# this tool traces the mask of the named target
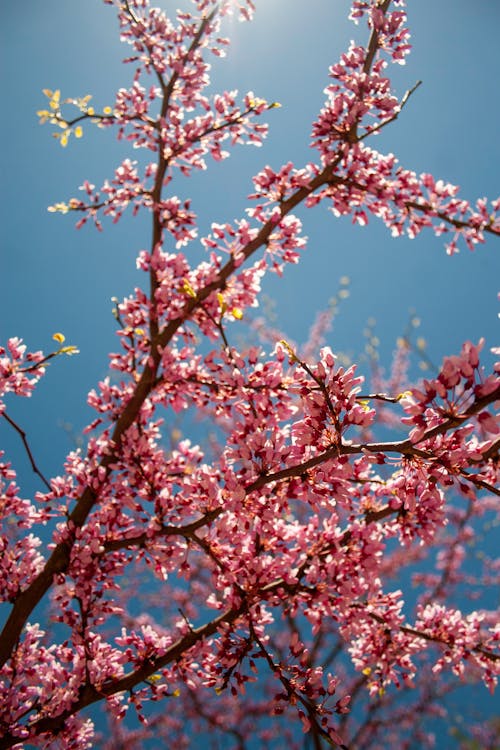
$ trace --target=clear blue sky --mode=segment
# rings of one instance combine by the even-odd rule
[[[115,89],[129,84],[132,68],[119,62],[129,49],[119,43],[115,12],[99,0],[3,0],[0,33],[2,112],[0,120],[1,158],[0,341],[19,334],[32,349],[52,349],[52,333],[60,331],[82,351],[78,357],[56,360],[31,401],[8,408],[28,432],[36,455],[46,474],[57,474],[71,443],[59,422],[70,422],[77,432],[90,419],[84,403],[87,391],[107,373],[107,352],[116,348],[110,297],[127,295],[140,281],[133,262],[139,248],[149,248],[150,232],[146,221],[126,219],[116,227],[107,222],[101,235],[89,225],[79,232],[73,229],[74,217],[49,214],[46,206],[75,195],[84,178],[99,185],[129,151],[113,141],[113,132],[86,125],[84,137],[63,150],[51,136],[51,126],[40,127],[35,112],[47,105],[42,88],[61,89],[62,97],[93,94],[96,108],[113,103]],[[486,336],[488,346],[498,345],[498,291],[500,287],[500,241],[491,240],[473,253],[464,248],[458,256],[447,258],[442,240],[424,232],[416,241],[393,240],[383,225],[373,220],[364,230],[319,209],[301,214],[310,243],[300,265],[287,269],[283,279],[270,278],[264,290],[275,299],[278,324],[295,341],[303,341],[318,309],[326,307],[342,275],[351,277],[351,296],[343,304],[329,343],[334,350],[348,351],[355,357],[364,347],[362,331],[368,317],[375,317],[383,361],[388,362],[396,338],[405,327],[412,307],[423,322],[419,333],[427,339],[430,356],[438,363],[444,354],[456,352],[464,340]],[[498,123],[500,119],[498,32],[500,25],[500,3],[494,0],[410,0],[408,11],[414,49],[405,67],[392,67],[400,95],[420,78],[423,82],[396,123],[386,129],[373,146],[396,154],[404,166],[460,185],[465,198],[497,197],[500,192]],[[211,222],[242,218],[253,174],[268,162],[274,168],[291,159],[299,166],[315,156],[308,147],[310,125],[324,98],[328,67],[360,31],[346,20],[349,3],[344,0],[258,0],[255,23],[234,25],[234,41],[227,61],[214,61],[213,90],[235,88],[282,102],[282,108],[269,113],[271,134],[264,149],[238,148],[228,161],[174,187],[180,196],[191,196],[204,234]],[[0,423],[0,441],[19,462],[21,487],[29,493],[35,485],[17,438]],[[161,0],[162,8],[179,5]]]

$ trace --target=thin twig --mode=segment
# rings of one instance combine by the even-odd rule
[[[358,138],[359,142],[375,133],[394,121],[398,118],[409,98],[422,83],[422,81],[418,80],[413,87],[406,91],[395,114],[389,118],[380,122],[368,129],[363,135]]]
[[[32,452],[28,443],[27,436],[24,430],[4,411],[2,415],[6,420],[20,436],[23,443],[34,473],[38,475],[50,492],[52,489],[48,481],[38,467],[34,459]]]

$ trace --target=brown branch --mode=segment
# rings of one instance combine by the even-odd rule
[[[207,513],[199,519],[183,526],[163,526],[158,533],[159,536],[181,536],[187,539],[200,539],[194,535],[197,530],[210,523],[220,514],[221,510],[219,508]],[[147,543],[151,538],[145,533],[132,537],[124,537],[104,542],[103,547],[105,552],[114,551],[130,547],[146,547]]]
[[[62,126],[66,126],[70,128],[77,123],[88,119],[93,120],[108,121],[112,122],[119,119],[113,114],[108,115],[99,113],[88,114],[90,113],[85,112],[80,115],[71,119],[64,117],[58,113],[54,114],[49,122],[53,123],[54,118]],[[141,121],[145,118],[135,116],[128,121],[136,120]],[[151,120],[150,124],[153,124]]]
[[[363,72],[367,75],[369,74],[375,59],[376,54],[379,48],[379,38],[376,29],[372,29],[366,50],[366,55],[363,67]],[[357,133],[360,120],[356,119],[346,135],[345,141],[350,144],[357,143],[360,139]],[[382,0],[379,4],[379,8],[382,12],[384,16],[390,6],[391,0]]]
[[[460,473],[466,480],[474,484],[479,488],[487,491],[500,497],[500,488],[496,487],[474,475],[469,474],[466,470],[461,470]]]
[[[372,127],[368,127],[365,133],[358,138],[360,142],[380,130],[396,120],[397,120],[403,109],[410,97],[423,82],[419,79],[412,88],[406,91],[400,103],[398,110],[389,118],[378,123]]]
[[[339,746],[344,750],[349,750],[345,744],[339,744],[333,741],[328,733],[320,724],[318,720],[319,706],[305,696],[296,688],[291,680],[286,677],[280,664],[276,664],[259,637],[255,631],[251,619],[249,625],[251,635],[268,665],[271,671],[284,687],[287,693],[288,698],[294,697],[305,709],[311,724],[311,731],[316,738],[322,737],[329,745],[335,747]]]
[[[455,644],[452,635],[448,641],[446,638],[435,635],[407,626],[402,625],[397,627],[399,631],[430,642],[435,643],[449,647],[453,647]],[[468,647],[464,650],[478,653],[493,661],[500,661],[500,655],[485,649],[480,642],[477,646]],[[382,625],[387,625],[383,617],[373,612],[365,612],[369,617]],[[352,607],[356,609],[364,609],[364,605],[360,604],[353,604]]]
[[[450,224],[459,230],[464,228],[471,227],[470,222],[451,218],[444,212],[435,210],[431,204],[423,202],[406,201],[404,206],[408,209],[412,209],[432,215]],[[485,225],[480,227],[481,231],[490,233],[496,236],[500,236],[500,227],[496,228],[491,225]]]
[[[373,29],[367,47],[367,53],[363,67],[363,72],[367,75],[370,71],[372,66],[377,52],[379,48],[379,42],[378,35],[375,29]],[[379,10],[385,15],[390,5],[391,0],[382,0],[379,4]]]
[[[38,467],[36,463],[29,445],[26,433],[5,411],[1,414],[6,420],[20,436],[29,459],[33,472],[38,475],[50,492],[53,491],[48,481]]]
[[[356,401],[373,400],[378,400],[383,401],[389,403],[397,403],[400,401],[400,397],[392,397],[386,394],[369,394],[367,395],[360,395],[356,397]]]
[[[445,433],[461,424],[474,415],[481,411],[484,407],[500,398],[500,384],[493,392],[474,401],[463,414],[449,417],[440,424],[430,429],[415,443],[408,438],[400,441],[362,444],[344,443],[338,446],[336,445],[317,455],[301,463],[273,473],[262,476],[255,480],[247,489],[251,491],[257,490],[270,483],[303,475],[313,468],[328,460],[334,459],[341,455],[384,453],[396,453],[406,456],[416,456],[424,458],[432,458],[432,455],[415,447],[421,443]]]
[[[161,244],[163,235],[163,229],[160,214],[155,207],[161,200],[162,191],[168,164],[160,139],[158,139],[158,147],[159,155],[154,187],[151,194],[153,201],[153,227],[151,243],[151,256],[154,256],[155,248]],[[159,285],[155,269],[151,268],[149,273],[150,279],[150,337],[152,342],[158,337],[159,331],[157,308],[155,304],[155,295]],[[198,30],[193,39],[186,54],[179,67],[180,70],[199,45],[207,28],[219,10],[217,5],[210,14],[202,20]],[[166,118],[172,94],[179,76],[179,70],[175,70],[167,85],[162,78],[160,79],[163,95],[161,110],[158,121]]]
[[[431,204],[425,202],[411,201],[404,201],[403,204],[407,210],[412,209],[416,211],[422,212],[438,218],[459,230],[467,228],[474,228],[469,221],[454,219],[449,216],[445,212],[436,210]],[[332,175],[330,182],[331,185],[341,185],[355,188],[365,194],[380,198],[381,188],[376,187],[370,188],[362,184],[351,178],[337,175]],[[490,224],[486,224],[480,227],[481,231],[487,232],[496,236],[500,236],[500,229]],[[391,199],[397,205],[397,199]]]

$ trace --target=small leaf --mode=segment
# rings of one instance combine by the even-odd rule
[[[69,206],[63,202],[59,202],[51,206],[49,206],[47,210],[50,212],[59,212],[63,214],[66,214],[69,210]]]
[[[190,297],[195,299],[197,295],[195,291],[191,285],[188,279],[184,279],[183,285],[182,287],[182,291]]]
[[[55,109],[59,109],[60,99],[60,92],[61,91],[57,90],[53,92],[52,91],[52,96],[49,102],[49,104],[50,108]]]
[[[279,343],[284,347],[288,354],[292,362],[299,362],[299,361],[295,353],[292,348],[285,339],[279,341]]]
[[[222,314],[223,316],[227,309],[227,305],[222,294],[220,292],[216,295],[220,306],[221,316]]]
[[[412,392],[409,390],[407,390],[397,395],[397,397],[396,397],[398,401],[404,398],[410,397],[412,396]]]
[[[69,356],[75,355],[80,353],[79,349],[75,346],[73,345],[70,345],[63,347],[60,349],[58,353],[66,354]]]

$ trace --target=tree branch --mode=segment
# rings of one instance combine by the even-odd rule
[[[13,428],[20,436],[34,473],[38,475],[49,491],[52,491],[50,484],[38,467],[36,463],[29,445],[26,432],[11,418],[7,414],[5,410],[1,415]]]

